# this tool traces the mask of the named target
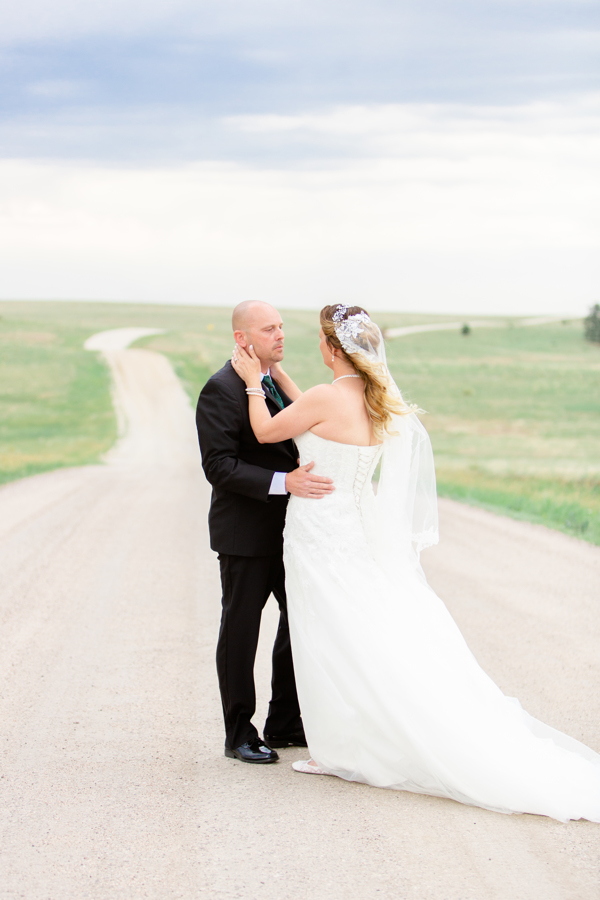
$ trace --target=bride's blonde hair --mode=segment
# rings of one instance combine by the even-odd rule
[[[383,440],[386,432],[392,434],[391,427],[393,415],[405,415],[417,411],[417,407],[405,403],[393,382],[390,381],[387,366],[382,362],[368,358],[368,352],[378,348],[382,338],[380,329],[369,320],[362,323],[362,330],[352,341],[359,348],[363,348],[365,352],[352,353],[345,350],[334,328],[348,318],[362,313],[369,316],[365,309],[359,306],[343,307],[343,314],[340,316],[340,304],[325,306],[320,312],[320,324],[329,346],[340,351],[345,359],[350,363],[364,383],[364,395],[365,405],[372,423],[374,435],[379,441]],[[332,318],[337,312],[336,321]]]

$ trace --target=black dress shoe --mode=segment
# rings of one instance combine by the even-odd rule
[[[257,737],[232,750],[225,746],[224,755],[229,758],[235,758],[245,762],[262,764],[269,763],[274,763],[278,761],[279,757],[277,753],[261,741],[260,738]]]
[[[271,748],[280,748],[296,746],[299,747],[307,747],[307,741],[303,731],[285,735],[276,735],[264,734],[264,740]]]

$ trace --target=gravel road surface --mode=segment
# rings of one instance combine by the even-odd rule
[[[0,899],[5,900],[166,900],[202,898],[260,900],[383,900],[598,900],[600,896],[600,827],[584,822],[564,824],[532,816],[504,816],[441,800],[293,773],[290,762],[306,755],[299,749],[284,750],[279,765],[255,767],[224,758],[221,716],[214,662],[220,596],[217,561],[208,548],[206,520],[209,492],[200,467],[190,405],[166,358],[146,350],[125,348],[136,335],[117,332],[96,339],[92,347],[103,352],[112,370],[124,434],[105,465],[59,471],[23,480],[0,489],[0,748]],[[442,501],[442,544],[423,555],[430,582],[447,602],[480,662],[508,694],[519,697],[529,711],[600,750],[600,550],[547,530]],[[268,697],[269,657],[277,617],[272,600],[266,610],[257,668],[260,725]]]

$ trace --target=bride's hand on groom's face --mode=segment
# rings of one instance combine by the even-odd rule
[[[279,380],[287,375],[286,374],[282,367],[280,362],[276,362],[270,364],[270,374],[272,379]]]
[[[231,362],[232,366],[236,372],[245,382],[247,386],[253,386],[257,381],[260,385],[261,366],[260,361],[255,352],[251,344],[247,350],[240,345],[236,344],[233,351]]]

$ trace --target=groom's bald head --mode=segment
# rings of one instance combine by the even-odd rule
[[[279,318],[277,311],[269,304],[262,301],[243,301],[234,308],[232,316],[232,327],[234,332],[239,331],[245,331],[254,324],[255,320],[271,316],[276,319]]]
[[[267,371],[271,365],[282,360],[284,339],[283,326],[280,315],[270,304],[260,301],[244,301],[235,307],[232,317],[232,326],[236,343],[245,348],[252,344],[256,353],[263,364],[263,371]]]

